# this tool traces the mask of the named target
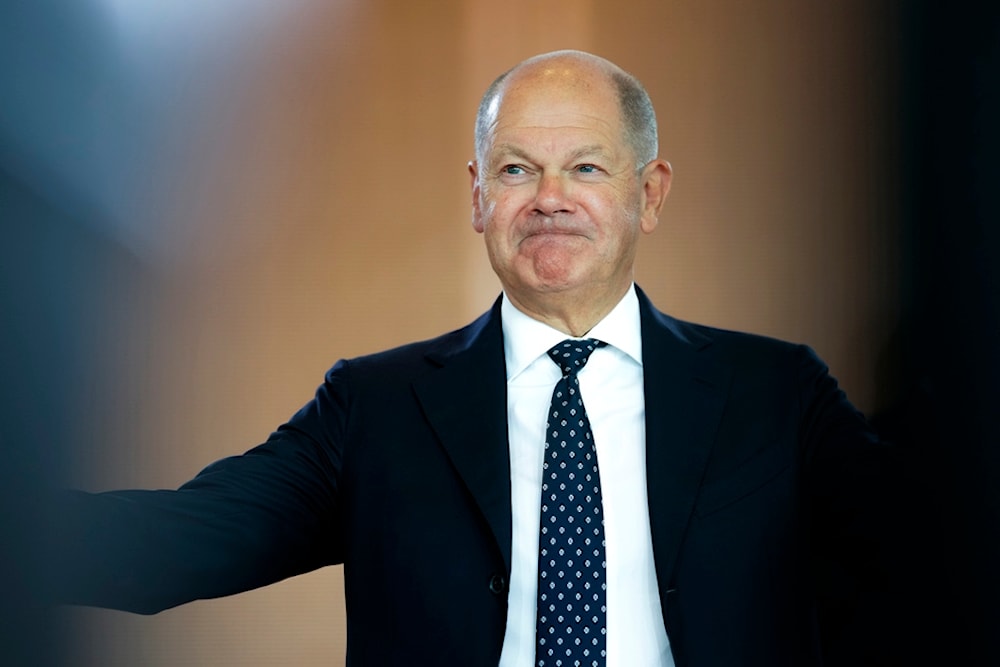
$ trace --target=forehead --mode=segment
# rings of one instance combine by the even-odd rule
[[[620,106],[615,88],[609,77],[601,73],[587,72],[569,66],[549,65],[524,73],[514,73],[497,100],[491,125],[492,145],[502,145],[521,137],[532,141],[543,137],[548,141],[586,141],[608,144],[607,149],[615,150],[625,143]]]

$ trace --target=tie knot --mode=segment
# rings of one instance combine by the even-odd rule
[[[551,348],[548,352],[549,357],[561,368],[564,376],[568,376],[577,372],[585,366],[591,354],[595,349],[608,345],[605,342],[591,338],[592,339],[579,340],[567,339]]]

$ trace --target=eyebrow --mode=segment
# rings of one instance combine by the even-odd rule
[[[582,147],[573,152],[570,156],[570,162],[584,157],[591,156],[610,157],[610,155],[604,146],[600,144],[591,144]],[[530,161],[534,160],[526,151],[515,145],[506,143],[497,146],[493,151],[494,155],[502,156],[509,155]]]

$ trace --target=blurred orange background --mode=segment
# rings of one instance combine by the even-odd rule
[[[645,82],[660,118],[661,152],[676,172],[660,227],[641,246],[637,279],[661,309],[685,319],[807,342],[827,361],[855,403],[867,413],[883,408],[888,390],[876,380],[896,323],[898,277],[892,158],[891,31],[879,3],[723,2],[556,0],[506,2],[211,2],[195,6],[109,1],[79,4],[72,15],[99,48],[86,84],[68,97],[61,113],[84,119],[66,143],[24,158],[26,180],[46,166],[66,189],[43,195],[58,208],[88,201],[86,223],[107,254],[88,327],[93,375],[80,394],[68,480],[83,488],[176,487],[212,460],[255,446],[307,400],[335,359],[370,352],[462,326],[487,308],[500,290],[470,223],[467,163],[477,98],[495,76],[529,55],[567,47],[591,51],[615,61]],[[198,602],[148,618],[87,608],[65,611],[78,642],[71,664],[96,666],[340,665],[346,648],[340,568],[328,569],[233,598]]]

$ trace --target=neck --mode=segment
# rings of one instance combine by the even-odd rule
[[[613,292],[606,290],[598,294],[584,294],[577,291],[536,295],[526,298],[507,291],[506,295],[513,305],[527,315],[572,337],[583,337],[598,323],[613,310],[632,286],[631,280],[625,288]]]

